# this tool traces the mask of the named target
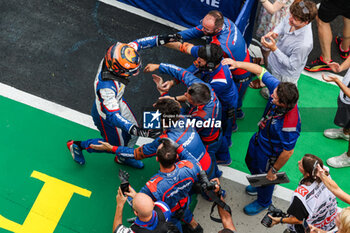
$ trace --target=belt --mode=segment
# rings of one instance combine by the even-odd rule
[[[217,137],[216,135],[215,139],[210,140],[206,141],[205,142],[205,138],[200,138],[202,139],[202,143],[205,145],[209,145],[218,141],[222,130],[221,128],[213,135],[209,137],[211,137],[215,136],[217,133]],[[207,136],[206,138],[208,138]]]
[[[205,146],[208,145],[212,144],[218,141],[218,136],[216,139],[209,141],[202,141]]]
[[[233,79],[235,83],[242,83],[247,81],[251,79],[251,77],[246,77],[248,78],[240,79]]]

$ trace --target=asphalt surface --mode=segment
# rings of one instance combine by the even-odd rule
[[[0,6],[1,11],[0,20],[0,48],[1,52],[0,69],[0,82],[4,83],[24,91],[73,109],[89,114],[94,98],[93,83],[98,65],[108,47],[118,41],[127,42],[150,35],[175,32],[176,30],[160,24],[94,0],[78,1],[59,0],[55,1],[34,0],[30,1],[18,0],[20,1],[1,1]],[[149,106],[157,99],[158,95],[150,74],[141,73],[138,77],[133,77],[126,91],[125,97],[135,112],[136,116],[140,118],[143,108]],[[186,68],[191,62],[193,58],[169,49],[160,47],[141,52],[143,66],[149,63],[169,62]],[[320,54],[320,50],[315,23],[313,23],[314,33],[314,48],[308,60],[313,60]],[[341,34],[343,20],[339,17],[331,24],[335,34]],[[332,47],[332,56],[335,61],[342,62],[333,42]],[[175,92],[183,92],[183,88],[179,87]]]
[[[256,200],[256,196],[250,196],[245,193],[245,185],[239,184],[224,178],[220,178],[222,187],[226,190],[227,195],[224,201],[231,207],[233,221],[235,225],[237,232],[244,233],[281,233],[286,229],[287,225],[285,224],[279,224],[271,228],[267,228],[262,225],[261,221],[266,214],[267,210],[260,213],[254,216],[249,216],[244,214],[243,210],[244,206]],[[200,196],[199,195],[197,205],[194,211],[194,217],[201,225],[205,230],[204,232],[218,232],[223,229],[222,224],[217,223],[213,221],[209,218],[212,205],[212,203],[207,201]],[[280,209],[285,212],[287,211],[290,202],[273,197],[273,203],[276,208]],[[213,216],[218,219],[219,217],[216,207],[214,212],[213,210]]]
[[[76,110],[84,113],[89,114],[94,100],[93,81],[95,77],[97,68],[107,48],[116,41],[127,42],[150,35],[176,32],[176,30],[94,0],[76,1],[60,0],[50,1],[36,0],[29,1],[20,0],[16,1],[0,1],[1,12],[0,17],[0,82],[7,84],[21,90]],[[283,227],[279,226],[269,229],[263,228],[259,223],[264,214],[253,217],[248,217],[242,213],[243,206],[253,200],[244,194],[244,186],[225,180],[223,186],[228,187],[228,201],[234,211],[234,220],[239,232],[283,232]],[[126,90],[125,97],[134,110],[139,121],[144,107],[151,106],[158,96],[150,74],[142,74],[132,78],[130,83]],[[191,63],[192,58],[166,48],[156,48],[149,50],[141,51],[142,64],[166,62],[186,67]],[[200,200],[195,214],[206,229],[212,229],[205,232],[214,232],[220,229],[219,225],[212,224],[208,217],[209,203]],[[320,53],[316,27],[313,22],[314,38],[314,48],[308,60],[314,60]],[[342,32],[342,20],[339,16],[332,24],[334,35]],[[332,47],[332,56],[335,61],[342,62],[333,42]],[[286,210],[288,203],[284,201],[274,200],[280,208]],[[178,86],[175,93],[180,93],[185,90]]]
[[[135,15],[126,12],[94,0],[78,1],[70,1],[66,0],[50,1],[35,0],[31,1],[18,0],[20,1],[2,1],[0,7],[2,11],[1,16],[0,35],[1,39],[0,44],[1,56],[0,67],[0,82],[10,85],[24,91],[84,113],[90,113],[94,98],[93,84],[98,66],[107,48],[116,41],[127,42],[150,35],[175,32],[176,30]],[[137,116],[141,115],[142,107],[152,105],[159,95],[152,80],[151,74],[142,74],[132,78],[126,90],[125,97],[134,110]],[[141,51],[143,65],[150,63],[170,62],[180,66],[187,66],[192,61],[191,57],[163,47]]]

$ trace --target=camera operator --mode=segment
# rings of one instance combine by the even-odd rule
[[[201,170],[201,166],[197,161],[182,145],[180,146],[167,138],[160,139],[160,143],[156,153],[156,159],[159,163],[160,168],[159,172],[152,177],[139,192],[144,193],[151,197],[154,201],[161,200],[167,203],[171,209],[173,215],[170,221],[178,227],[181,232],[182,228],[180,220],[186,224],[184,227],[184,232],[190,232],[199,233],[203,232],[203,228],[194,220],[193,215],[189,207],[191,200],[189,193],[191,190],[194,183],[198,180],[197,175]],[[179,156],[180,161],[176,162]]]
[[[171,216],[171,211],[167,204],[163,202],[159,201],[155,202],[147,195],[142,193],[136,193],[129,185],[129,192],[125,192],[126,196],[124,196],[122,191],[120,187],[119,187],[117,196],[116,197],[117,204],[116,211],[114,219],[113,228],[113,233],[128,233],[149,232],[170,233],[168,232],[178,233],[179,232],[176,227],[171,224],[167,222]],[[122,214],[124,205],[128,196],[133,198],[133,206],[134,213],[137,217],[134,223],[128,228],[122,225]]]
[[[185,224],[187,232],[202,233],[203,231],[202,227],[194,220],[192,212],[189,208],[190,200],[189,192],[191,191],[193,185],[198,179],[197,175],[201,169],[201,167],[197,160],[181,145],[180,146],[167,138],[161,138],[158,143],[159,143],[156,153],[156,159],[160,165],[160,171],[152,177],[140,191],[140,193],[143,193],[149,196],[154,201],[163,201],[168,204],[173,215],[170,221],[176,225],[178,229],[182,232],[181,219]],[[180,161],[176,162],[179,157]]]
[[[304,233],[309,224],[326,231],[332,230],[335,226],[335,219],[337,215],[337,204],[335,196],[330,192],[322,182],[321,179],[316,176],[318,164],[323,169],[323,163],[321,159],[314,155],[310,154],[306,154],[298,163],[298,167],[303,176],[298,187],[293,194],[292,202],[287,211],[290,217],[276,217],[269,215],[272,220],[271,227],[279,223],[288,223],[288,229],[285,233],[291,232],[292,233]]]
[[[233,222],[231,214],[229,212],[219,205],[217,205],[218,207],[218,212],[224,228],[223,230],[219,231],[219,233],[235,233],[236,229]],[[220,197],[221,201],[225,202],[224,201],[224,197],[220,194],[221,189],[220,184],[220,182],[218,178],[215,178],[210,181],[216,183],[214,192]]]

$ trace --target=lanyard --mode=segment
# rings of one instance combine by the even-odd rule
[[[271,149],[271,155],[269,155],[269,157],[273,156],[274,152],[272,141],[271,142],[270,130],[273,118],[276,118],[284,115],[284,113],[279,113],[275,110],[277,110],[277,106],[271,104],[267,111],[265,112],[267,112],[258,123],[259,129],[257,134],[256,135],[256,141],[258,136],[259,135],[261,130],[263,130],[267,125],[267,127],[266,131],[269,142]]]

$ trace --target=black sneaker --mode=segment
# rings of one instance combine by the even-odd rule
[[[336,36],[335,38],[335,42],[337,45],[340,56],[344,59],[348,58],[350,54],[350,49],[346,50],[348,51],[343,51],[341,47],[341,45],[343,38],[339,37],[341,36]]]
[[[304,67],[305,70],[311,72],[327,71],[331,71],[331,68],[326,64],[328,63],[324,62],[322,56],[315,58],[317,59],[308,64]],[[332,61],[333,60],[329,61],[332,62]]]

